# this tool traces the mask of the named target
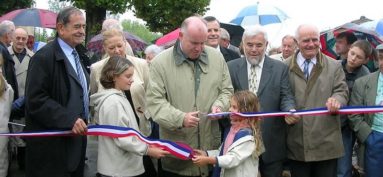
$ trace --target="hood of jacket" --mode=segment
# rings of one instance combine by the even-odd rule
[[[90,96],[90,106],[94,112],[94,117],[97,121],[98,119],[98,113],[100,108],[103,103],[109,96],[114,95],[118,95],[123,97],[127,97],[125,95],[122,91],[113,88],[111,89],[107,89],[100,92],[94,94]]]

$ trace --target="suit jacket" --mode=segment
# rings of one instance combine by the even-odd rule
[[[2,55],[3,59],[3,73],[4,77],[7,81],[7,83],[11,85],[11,86],[14,91],[14,100],[15,100],[19,97],[18,93],[18,85],[15,73],[15,69],[14,66],[15,64],[6,46],[1,42],[0,43],[0,55]]]
[[[230,49],[225,48],[220,46],[220,50],[226,62],[228,62],[235,59],[240,58],[240,55],[234,51]]]
[[[294,98],[292,94],[288,77],[288,66],[279,61],[275,60],[265,56],[259,87],[257,94],[260,102],[262,112],[269,112],[288,111],[295,108]],[[283,117],[272,117],[263,119],[261,127],[262,136],[266,151],[261,155],[261,159],[266,163],[286,159],[286,124]],[[249,90],[248,79],[247,62],[245,57],[228,62],[229,70],[233,86],[235,91],[245,90]]]
[[[47,44],[32,57],[29,68],[26,85],[26,124],[25,131],[67,130],[71,130],[77,118],[84,117],[83,102],[83,97],[89,95],[83,95],[81,84],[77,78],[75,71],[69,62],[56,39],[56,40]],[[83,166],[85,157],[86,136],[72,136],[70,137],[60,137],[30,138],[26,139],[26,174],[33,176],[52,176],[52,174],[61,175],[66,175],[79,167]],[[83,66],[83,71],[89,84],[89,77]]]

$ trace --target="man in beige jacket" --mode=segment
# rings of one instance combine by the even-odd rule
[[[296,103],[297,110],[301,110],[317,108],[326,106],[330,112],[335,113],[341,106],[347,104],[348,96],[348,90],[344,73],[340,64],[333,59],[328,57],[320,52],[319,32],[316,26],[309,25],[302,25],[297,28],[296,36],[299,50],[290,58],[284,62],[289,65],[289,78]],[[308,116],[304,116],[300,119],[297,119],[295,124],[289,127],[287,139],[288,147],[288,157],[291,161],[291,173],[292,177],[335,177],[337,170],[337,158],[341,157],[344,153],[341,135],[340,118],[338,114],[327,114],[329,115]]]
[[[155,57],[151,64],[149,82],[147,92],[147,108],[154,121],[158,123],[160,128],[160,138],[188,144],[193,148],[205,150],[215,149],[219,147],[220,143],[220,134],[217,120],[212,120],[203,115],[207,113],[225,111],[228,109],[230,96],[233,94],[233,90],[227,65],[221,53],[215,49],[204,45],[208,35],[207,23],[200,17],[193,16],[188,18],[182,23],[179,38],[174,46],[164,51]],[[181,160],[174,157],[161,158],[163,172],[160,176],[167,177],[172,176],[176,177],[189,176],[208,176],[208,167],[200,167],[194,166],[191,160]]]

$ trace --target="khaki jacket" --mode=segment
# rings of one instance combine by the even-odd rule
[[[34,54],[33,52],[26,48],[26,54],[24,58],[20,64],[20,62],[11,46],[7,48],[9,52],[12,57],[12,58],[15,63],[15,70],[16,78],[18,83],[18,87],[19,97],[24,96],[25,90],[25,86],[28,68],[29,63],[30,59]]]
[[[210,113],[212,106],[219,106],[224,111],[228,110],[230,98],[233,92],[233,89],[228,69],[222,54],[217,50],[207,46],[205,48],[199,59],[198,65],[201,69],[200,80],[197,96],[195,98],[195,89],[194,64],[182,55],[178,41],[174,47],[167,49],[155,57],[150,66],[150,80],[148,85],[147,96],[148,109],[154,121],[158,123],[160,127],[160,138],[185,143],[189,145],[193,148],[197,148],[205,150],[218,148],[220,144],[220,133],[218,124],[218,120],[212,120],[200,115],[199,126],[194,128],[183,128],[183,122],[186,112],[198,111],[201,113]],[[193,164],[191,160],[185,161],[170,157],[166,157],[161,159],[163,169],[177,174],[189,176],[208,176],[208,167],[199,168]]]
[[[140,130],[145,136],[149,136],[151,132],[151,128],[150,123],[148,119],[151,117],[146,110],[146,105],[145,94],[149,77],[149,68],[147,63],[145,60],[127,55],[126,54],[126,58],[131,61],[134,66],[134,70],[133,79],[134,81],[130,89],[134,106],[134,110],[139,118],[140,120]],[[108,61],[109,57],[101,60],[91,65],[90,84],[90,95],[101,91],[104,89],[100,82],[101,73],[102,69],[106,63]]]
[[[333,59],[328,57],[321,53],[316,56],[317,62],[310,74],[308,82],[306,82],[304,75],[297,63],[296,58],[299,51],[295,53],[296,54],[284,62],[289,66],[289,75],[292,91],[295,97],[296,105],[296,110],[314,109],[312,108],[326,107],[326,102],[329,97],[333,97],[343,105],[347,105],[348,97],[348,88],[345,79],[344,73],[340,64]],[[293,125],[288,127],[288,135],[287,139],[288,149],[288,158],[293,160],[309,162],[310,161],[320,161],[338,158],[342,156],[344,152],[341,134],[341,124],[339,115],[321,115],[319,116],[303,116],[299,122]]]

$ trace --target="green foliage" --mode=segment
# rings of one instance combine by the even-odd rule
[[[122,24],[124,31],[126,31],[139,37],[145,41],[145,42],[150,43],[154,40],[161,36],[160,34],[151,32],[145,25],[138,23],[140,22],[129,20],[124,20],[122,23]]]
[[[71,2],[67,2],[62,0],[48,0],[49,7],[48,9],[56,13],[60,12],[59,11],[65,7],[73,5],[72,4]]]
[[[207,10],[210,0],[160,0],[162,1],[154,0],[129,0],[130,4],[129,6],[134,12],[137,17],[142,19],[147,22],[147,25],[151,31],[167,33],[179,27],[184,19],[194,14],[198,14],[203,15]]]
[[[32,7],[33,4],[35,3],[34,0],[3,0],[1,1],[0,12],[0,16],[14,10],[19,9],[27,8]]]
[[[74,6],[79,7],[77,8],[86,9],[84,10],[90,9],[94,7],[102,7],[110,11],[114,14],[120,13],[124,13],[128,7],[127,3],[128,3],[129,0],[64,0],[66,1],[70,1],[74,2]]]

